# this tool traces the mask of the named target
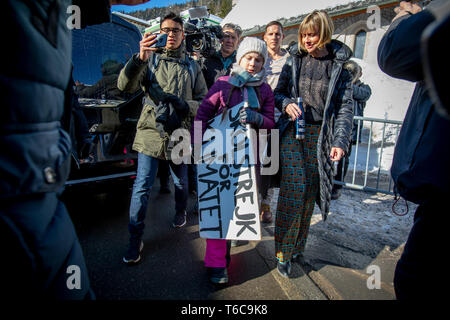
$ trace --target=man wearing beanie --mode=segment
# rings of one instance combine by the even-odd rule
[[[263,67],[267,57],[267,48],[265,42],[259,39],[251,37],[242,40],[236,54],[236,61],[233,65],[229,76],[222,76],[213,84],[198,110],[195,121],[201,121],[203,134],[205,131],[209,120],[225,112],[227,108],[231,108],[243,102],[245,96],[249,104],[248,108],[240,109],[240,121],[243,126],[249,124],[256,129],[270,129],[274,127],[274,97],[271,88],[265,81],[265,71]],[[205,267],[208,271],[210,282],[217,284],[228,282],[227,268],[231,260],[230,253],[230,242],[225,239],[206,239]],[[201,143],[201,137],[194,136],[195,144]]]

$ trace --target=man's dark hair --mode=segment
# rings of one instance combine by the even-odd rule
[[[180,16],[173,12],[169,12],[166,16],[164,16],[160,22],[160,27],[161,27],[164,21],[167,20],[171,20],[175,22],[180,24],[183,29],[183,20]]]
[[[268,23],[265,28],[265,32],[267,32],[267,29],[271,26],[275,25],[279,26],[282,32],[284,33],[284,29],[282,24],[278,21],[272,21]]]
[[[240,38],[243,32],[240,26],[236,24],[230,23],[226,23],[226,24],[222,26],[222,30],[229,29],[234,30],[237,35],[238,38]]]

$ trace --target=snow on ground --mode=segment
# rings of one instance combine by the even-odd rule
[[[332,264],[349,268],[360,269],[364,268],[384,250],[387,250],[398,258],[402,251],[412,225],[416,205],[408,202],[409,212],[406,216],[397,216],[391,211],[394,200],[393,196],[377,193],[369,193],[344,188],[340,199],[332,201],[327,221],[323,221],[317,204],[311,220],[311,225],[304,257],[312,264],[321,263]],[[279,189],[275,189],[271,204],[272,211],[275,215]],[[401,212],[405,209],[405,203],[402,199],[396,207],[396,211]],[[273,235],[274,229],[274,222],[269,226],[265,226]]]

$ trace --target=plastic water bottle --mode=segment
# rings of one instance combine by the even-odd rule
[[[297,102],[301,112],[301,115],[297,118],[296,123],[296,139],[299,140],[303,140],[305,137],[305,127],[304,110],[301,97],[298,97]]]

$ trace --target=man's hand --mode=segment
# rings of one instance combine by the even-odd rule
[[[401,1],[399,7],[394,8],[394,12],[398,14],[391,20],[394,21],[402,16],[409,14],[415,14],[423,10],[422,9],[422,8],[416,4],[414,3],[403,1]]]
[[[343,149],[336,147],[332,147],[331,150],[330,155],[330,159],[333,161],[339,161],[343,157],[345,153],[344,153]]]
[[[136,5],[145,3],[151,0],[110,0],[111,5]]]
[[[157,48],[151,48],[149,47],[155,43],[156,43],[156,39],[157,35],[149,32],[148,32],[144,34],[144,38],[140,41],[140,50],[139,57],[142,61],[146,62],[149,58],[151,54],[151,52],[157,51],[159,49]]]
[[[289,103],[291,104],[287,105],[285,110],[286,112],[290,117],[292,121],[294,121],[302,114],[300,109],[298,105],[294,103]]]

